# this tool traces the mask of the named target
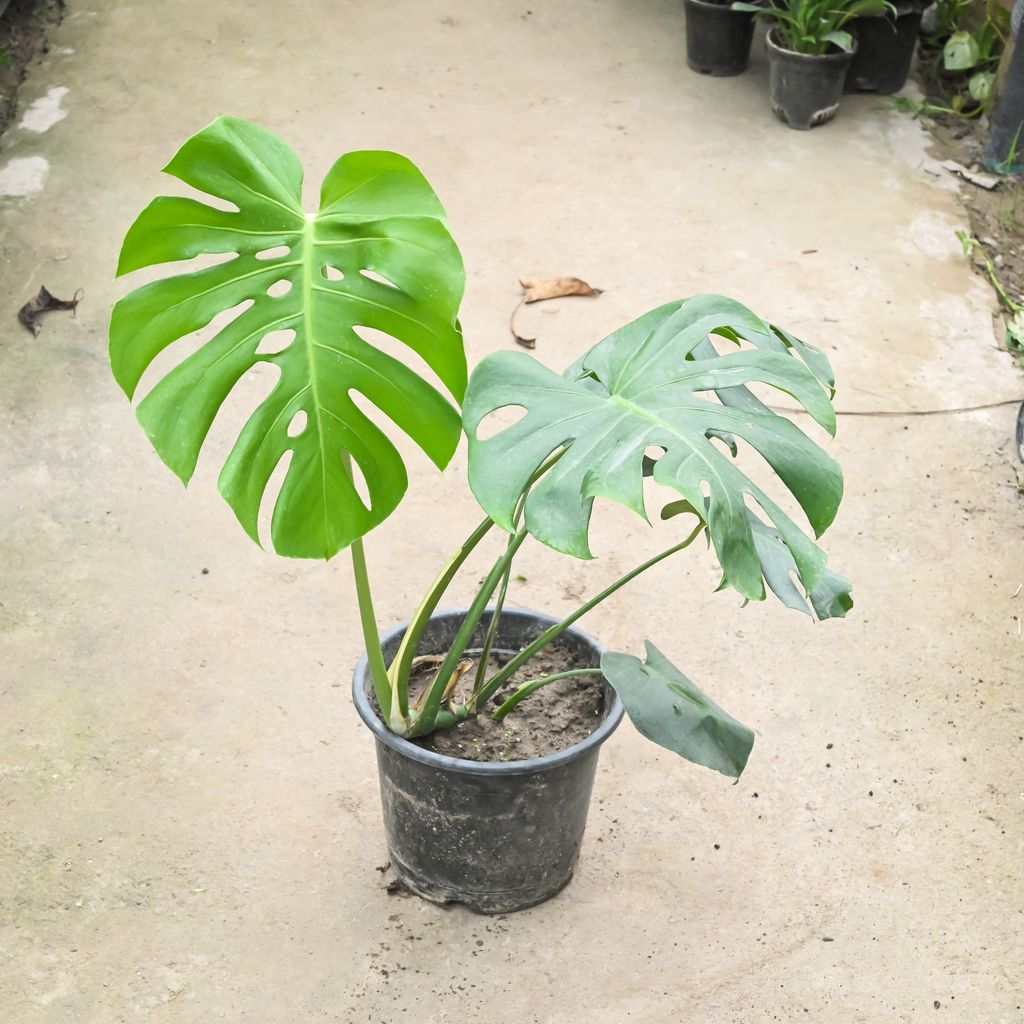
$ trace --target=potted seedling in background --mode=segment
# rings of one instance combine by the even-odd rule
[[[703,536],[722,564],[722,585],[758,601],[771,589],[785,604],[823,618],[843,615],[851,604],[848,581],[828,570],[824,553],[734,459],[740,441],[757,449],[798,503],[816,536],[831,524],[843,490],[839,466],[792,422],[769,409],[747,385],[784,392],[830,432],[835,428],[831,372],[825,356],[731,300],[709,294],[663,305],[612,333],[559,375],[523,352],[494,352],[469,377],[457,315],[463,289],[463,266],[435,193],[409,160],[392,152],[348,152],[328,171],[315,215],[301,209],[301,164],[283,141],[249,121],[222,117],[185,143],[165,170],[237,210],[223,210],[189,198],[157,197],[139,217],[125,238],[118,271],[232,252],[233,259],[145,284],[116,303],[110,326],[110,351],[114,376],[130,397],[155,355],[230,309],[237,315],[157,382],[138,407],[138,417],[162,459],[187,483],[219,408],[240,379],[261,362],[279,371],[276,386],[252,411],[221,471],[219,489],[253,540],[267,484],[283,457],[291,456],[271,516],[270,541],[280,555],[328,559],[349,548],[366,650],[354,676],[355,705],[376,738],[387,843],[395,869],[409,888],[435,901],[458,901],[480,911],[512,911],[548,898],[571,878],[583,832],[598,750],[626,710],[644,735],[690,760],[735,777],[744,769],[754,735],[705,696],[648,640],[645,658],[605,651],[575,625],[585,612]],[[368,401],[443,469],[466,431],[469,447],[469,484],[484,513],[479,524],[447,562],[406,624],[379,634],[362,538],[386,521],[407,490],[406,466],[389,436],[359,406]],[[680,527],[672,541],[561,619],[504,606],[515,557],[529,539],[549,546],[553,558],[590,558],[588,531],[594,498],[609,497],[646,516],[645,477],[675,491],[676,499],[650,511]],[[491,543],[494,562],[461,611],[438,610],[471,551]],[[445,393],[372,341],[381,330],[406,346],[433,371]],[[569,740],[546,725],[545,701],[570,699],[576,714]],[[520,420],[492,434],[480,426],[508,406],[526,410]]]
[[[734,2],[732,8],[766,18],[771,22],[767,37],[770,103],[775,114],[792,128],[805,130],[830,121],[838,110],[848,69],[856,48],[856,41],[846,26],[855,17],[881,13],[891,6],[884,0],[786,0],[780,3],[769,2],[762,5]]]

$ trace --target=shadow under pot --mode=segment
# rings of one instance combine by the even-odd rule
[[[784,48],[780,42],[777,29],[773,27],[768,33],[766,41],[769,64],[769,89],[771,106],[776,115],[792,129],[806,130],[833,120],[843,93],[845,78],[854,54],[833,47],[831,51],[821,55],[801,53]]]
[[[917,3],[896,3],[895,19],[890,12],[882,15],[856,17],[847,26],[857,41],[857,49],[847,74],[846,92],[871,91],[890,95],[902,89],[908,78],[918,38],[923,10]]]
[[[753,31],[753,13],[733,10],[730,5],[731,1],[717,2],[710,0],[685,0],[687,61],[689,67],[699,73],[717,77],[735,76],[748,67]]]
[[[590,735],[569,747],[531,759],[502,762],[481,762],[443,755],[391,733],[379,718],[364,652],[354,673],[353,694],[357,711],[375,737],[385,835],[391,864],[403,884],[412,892],[435,903],[459,903],[478,913],[497,914],[526,909],[555,895],[571,881],[583,837],[600,747],[622,720],[624,709],[613,689],[604,681],[601,720]],[[539,613],[505,607],[501,614],[493,651],[501,657],[517,653],[559,620]],[[439,654],[450,648],[466,612],[446,611],[433,614],[417,648],[420,654]],[[579,666],[598,665],[604,647],[573,625],[558,640],[570,649]],[[381,644],[386,662],[394,658],[407,624],[403,624],[382,635]],[[491,611],[484,613],[466,653],[481,649]]]

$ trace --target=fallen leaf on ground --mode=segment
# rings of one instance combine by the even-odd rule
[[[515,324],[515,317],[522,305],[559,297],[572,296],[595,297],[602,294],[602,290],[594,288],[581,279],[569,276],[525,278],[519,282],[524,291],[523,297],[512,311],[509,324],[515,343],[527,349],[533,350],[536,346],[537,337],[528,337],[519,333]]]
[[[532,350],[536,348],[536,337],[525,337],[518,334],[513,324],[511,329],[515,343],[529,350]]]
[[[39,291],[37,295],[22,306],[18,313],[18,320],[31,331],[34,336],[38,336],[41,330],[40,318],[43,313],[58,310],[68,310],[75,311],[81,299],[80,290],[76,292],[72,300],[63,300],[53,296],[44,285]]]
[[[520,284],[525,291],[523,301],[528,304],[553,298],[576,295],[581,296],[596,296],[601,294],[603,290],[594,288],[579,278],[568,276],[561,277],[533,278],[520,279]]]

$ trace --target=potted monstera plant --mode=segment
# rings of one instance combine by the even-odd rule
[[[187,484],[220,406],[248,371],[265,362],[278,370],[276,386],[253,409],[224,465],[218,487],[248,534],[257,541],[259,511],[274,470],[289,457],[268,530],[272,546],[285,557],[328,559],[349,549],[366,649],[353,679],[356,707],[376,738],[386,836],[393,865],[409,888],[435,901],[460,901],[479,911],[510,911],[544,900],[567,883],[576,864],[598,752],[625,710],[644,735],[692,761],[736,778],[746,764],[754,734],[711,701],[648,640],[645,657],[606,651],[575,625],[582,615],[648,569],[705,536],[722,566],[722,585],[754,601],[773,591],[785,604],[822,618],[843,615],[851,604],[849,582],[827,569],[825,554],[734,458],[741,440],[761,454],[799,504],[816,536],[832,523],[843,490],[839,466],[791,421],[771,410],[747,385],[781,391],[830,432],[835,429],[831,373],[826,356],[732,300],[710,294],[668,303],[623,326],[558,374],[524,352],[496,351],[469,376],[457,314],[463,291],[463,266],[440,203],[415,165],[395,153],[367,151],[342,155],[323,181],[318,212],[303,212],[300,161],[281,140],[252,122],[223,116],[184,143],[166,171],[233,210],[184,197],[156,197],[126,235],[117,272],[226,253],[231,258],[146,283],[117,302],[109,326],[114,377],[130,397],[156,355],[230,310],[235,315],[158,381],[137,407],[137,416],[163,461]],[[390,436],[406,434],[442,469],[466,432],[469,448],[469,484],[483,511],[480,523],[446,563],[407,623],[378,632],[363,538],[386,522],[407,489],[406,467]],[[561,618],[505,605],[516,554],[529,539],[553,549],[552,558],[589,558],[588,528],[595,497],[610,498],[645,516],[645,477],[676,492],[658,514],[682,526],[673,542]],[[446,592],[474,548],[496,542],[493,565],[462,610],[439,610]],[[526,413],[496,432],[480,426],[511,406]],[[409,361],[385,352],[373,331],[402,343]],[[363,411],[370,402],[390,422],[392,435]],[[415,360],[432,370],[436,385],[411,366]]]

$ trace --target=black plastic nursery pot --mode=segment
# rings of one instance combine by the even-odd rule
[[[902,89],[908,78],[918,38],[923,8],[916,3],[896,4],[895,20],[891,15],[867,16],[852,19],[848,27],[857,40],[857,50],[850,65],[846,80],[846,91],[872,91],[884,94],[892,94]]]
[[[606,682],[602,723],[589,737],[566,749],[535,759],[504,762],[477,762],[437,754],[390,732],[377,715],[365,652],[356,666],[352,688],[356,709],[375,737],[385,834],[391,863],[400,880],[413,892],[435,903],[460,903],[482,914],[508,913],[533,906],[557,894],[571,880],[583,837],[600,747],[621,722],[624,707]],[[558,620],[537,612],[504,608],[493,647],[496,652],[516,653]],[[465,610],[436,612],[422,636],[418,654],[437,654],[448,650],[465,615]],[[559,639],[596,667],[604,648],[584,632],[572,626]],[[394,657],[408,623],[402,623],[381,637],[386,662]],[[480,650],[490,618],[486,612],[467,650]]]
[[[769,62],[769,89],[772,108],[778,117],[791,128],[805,130],[828,122],[836,115],[843,92],[845,78],[854,54],[836,49],[823,55],[804,54],[782,48],[777,39],[776,28],[768,33],[766,42]]]
[[[732,10],[729,2],[710,2],[706,0],[685,0],[687,59],[688,66],[696,72],[718,77],[735,76],[748,67],[753,31],[753,13]]]

